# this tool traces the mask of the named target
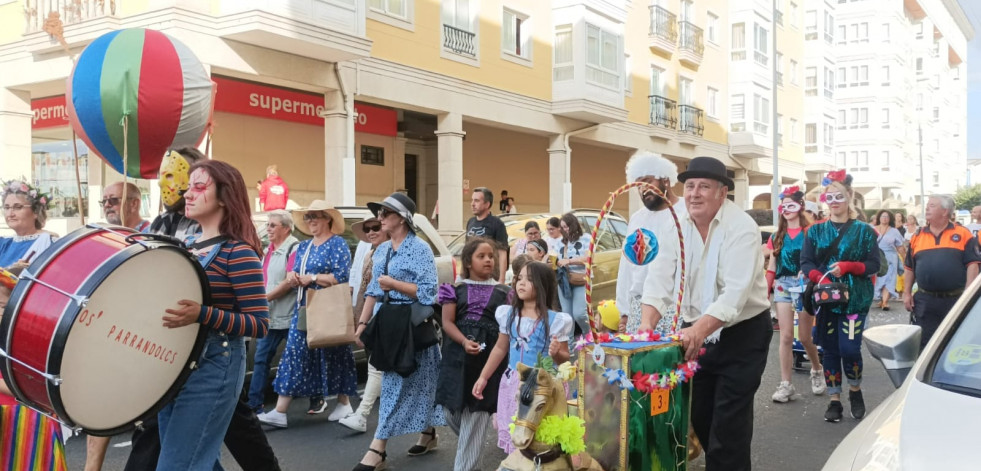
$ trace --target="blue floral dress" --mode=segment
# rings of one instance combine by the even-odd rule
[[[283,396],[302,397],[327,396],[337,394],[357,396],[357,379],[352,346],[331,347],[316,349],[307,348],[306,332],[297,329],[298,316],[296,307],[294,310],[286,345],[273,386],[276,393]],[[333,236],[318,246],[314,246],[311,240],[301,242],[298,246],[292,271],[300,274],[303,267],[301,261],[306,258],[305,274],[333,274],[340,284],[348,281],[351,259],[350,250],[342,236]],[[305,295],[296,306],[305,304]]]
[[[446,425],[443,408],[436,406],[435,399],[438,382],[441,357],[440,346],[436,345],[416,353],[417,370],[405,378],[395,372],[383,372],[379,420],[375,435],[375,439],[388,439],[395,436],[421,432],[432,426]],[[366,296],[376,297],[375,314],[382,305],[381,298],[385,295],[378,282],[388,262],[388,275],[397,280],[417,284],[417,300],[424,305],[436,304],[438,278],[433,254],[430,246],[410,233],[397,250],[393,250],[391,241],[384,242],[375,251],[372,258],[372,278],[366,290]],[[391,303],[406,304],[415,300],[393,289],[389,294]]]

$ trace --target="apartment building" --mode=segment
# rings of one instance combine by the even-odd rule
[[[807,189],[811,190],[817,187],[828,171],[837,169],[840,165],[835,160],[834,155],[837,109],[835,98],[835,72],[837,61],[834,32],[837,0],[803,0],[804,18],[804,59],[802,67],[805,107],[803,126],[804,155]]]
[[[299,206],[321,197],[338,204],[359,205],[403,189],[418,201],[420,211],[431,215],[438,204],[440,230],[448,235],[460,232],[469,213],[470,192],[479,185],[510,192],[521,212],[557,212],[576,207],[599,207],[624,180],[624,162],[640,148],[660,152],[676,161],[681,169],[694,156],[709,155],[725,161],[740,184],[734,198],[746,202],[749,174],[728,152],[726,43],[727,5],[724,0],[666,1],[651,4],[621,0],[556,0],[548,3],[513,0],[222,0],[207,2],[184,0],[48,1],[0,3],[0,169],[0,178],[28,177],[59,195],[49,226],[62,233],[78,224],[69,207],[80,207],[98,221],[101,187],[121,178],[80,147],[83,181],[81,205],[75,188],[71,130],[64,118],[64,85],[73,65],[65,46],[75,55],[100,34],[124,28],[154,28],[179,39],[198,56],[218,87],[210,153],[237,166],[249,182],[263,177],[266,165],[275,163],[291,187],[291,196]],[[283,112],[268,104],[287,96],[317,111],[315,116]],[[62,38],[44,31],[45,19],[57,11],[63,24]],[[147,190],[146,211],[158,207],[155,183],[136,182]],[[626,214],[632,205],[624,198],[616,208]]]
[[[838,61],[835,67],[837,115],[836,119],[837,141],[834,147],[836,165],[848,169],[867,207],[912,208],[920,203],[921,144],[925,193],[952,193],[966,182],[966,64],[967,42],[973,38],[974,30],[956,0],[908,0],[901,2],[870,0],[839,1],[836,10],[835,48]]]
[[[777,159],[780,185],[802,183],[805,178],[803,135],[804,109],[804,92],[801,67],[804,57],[803,11],[797,0],[778,0],[776,11],[769,2],[729,2],[729,26],[731,39],[729,93],[730,145],[733,158],[750,171],[750,193],[753,208],[772,208],[773,159]]]

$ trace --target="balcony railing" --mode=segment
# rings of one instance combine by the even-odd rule
[[[677,41],[678,33],[677,29],[676,16],[664,8],[653,4],[650,8],[650,27],[649,34],[651,38],[655,37],[663,39],[673,43]]]
[[[65,26],[115,14],[117,0],[24,0],[24,13],[26,21],[25,28],[25,34],[32,33],[45,30],[45,22],[53,14],[60,18],[63,27]]]
[[[472,56],[476,56],[475,41],[475,33],[470,32],[444,23],[443,27],[444,37],[444,47],[455,53]]]
[[[675,129],[677,124],[677,103],[673,100],[661,96],[653,95],[649,95],[650,105],[650,124],[666,127],[671,129]]]
[[[693,106],[687,105],[679,105],[680,124],[679,131],[701,136],[704,130],[703,121],[703,110]]]
[[[776,10],[774,13],[774,18],[777,24],[782,25],[784,24],[783,19],[783,15],[782,11]]]
[[[704,50],[703,33],[702,29],[687,21],[679,21],[680,35],[680,49],[683,51],[690,51],[699,56],[703,54]]]

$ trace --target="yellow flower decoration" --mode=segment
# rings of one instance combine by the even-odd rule
[[[558,376],[562,381],[566,382],[570,381],[576,377],[576,367],[568,361],[558,366]]]

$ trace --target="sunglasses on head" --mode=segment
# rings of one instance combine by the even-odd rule
[[[367,224],[363,225],[363,229],[365,233],[375,232],[379,232],[381,229],[381,224],[377,223],[375,224]]]
[[[797,203],[784,203],[779,206],[780,212],[790,213],[794,213],[800,211],[801,205]]]
[[[835,193],[825,193],[825,203],[842,203],[847,201],[847,196],[842,193],[839,192]]]

